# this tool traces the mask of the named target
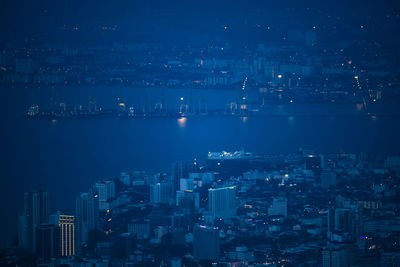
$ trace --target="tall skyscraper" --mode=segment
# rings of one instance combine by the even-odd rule
[[[60,229],[60,256],[64,257],[73,256],[75,255],[75,219],[73,215],[64,215],[59,212],[55,215],[51,215],[50,219],[51,223],[55,224],[56,226],[57,224]]]
[[[60,254],[60,228],[53,224],[43,224],[36,228],[36,253],[39,259],[45,262],[49,261],[53,258],[57,258]]]
[[[226,187],[214,189],[209,189],[208,192],[209,211],[213,216],[225,219],[228,219],[236,216],[236,188],[233,186],[229,187]]]
[[[98,225],[99,213],[99,209],[98,196],[91,188],[88,193],[81,193],[76,197],[75,216],[76,216],[75,221],[75,228],[76,252],[79,252],[81,245],[88,241],[88,234],[91,230],[95,229]]]
[[[79,254],[81,245],[88,240],[88,233],[89,229],[87,219],[88,219],[89,207],[88,203],[89,195],[88,193],[81,193],[76,197],[75,216],[75,232],[76,230],[75,240],[76,246],[75,244],[77,254]]]
[[[73,256],[75,253],[75,244],[74,237],[75,239],[74,226],[74,216],[70,215],[60,215],[59,220],[59,224],[61,236],[61,256]]]
[[[31,192],[25,193],[24,198],[24,212],[19,218],[19,233],[20,247],[28,250],[35,251],[36,243],[36,229],[39,225],[44,224],[48,222],[49,209],[48,196],[48,192],[40,191],[35,192]]]
[[[180,182],[181,178],[189,178],[189,170],[188,163],[186,162],[177,162],[175,165],[173,173],[174,189],[173,187],[174,193],[174,195],[176,191],[180,189]]]
[[[212,260],[219,261],[220,247],[219,231],[217,227],[210,227],[202,225],[196,225],[194,228],[193,251],[194,259],[197,261],[205,259],[206,260]]]

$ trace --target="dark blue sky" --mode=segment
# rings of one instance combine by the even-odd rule
[[[218,24],[224,21],[233,22],[240,22],[260,18],[268,19],[265,12],[277,9],[281,10],[292,7],[304,7],[317,8],[324,12],[328,12],[334,15],[343,16],[350,20],[355,20],[362,16],[378,16],[387,12],[395,13],[400,10],[400,2],[391,0],[373,1],[346,1],[342,0],[336,1],[251,1],[163,1],[130,1],[126,0],[112,1],[97,1],[93,0],[77,1],[53,1],[43,0],[39,1],[21,0],[3,0],[0,4],[1,29],[2,35],[6,33],[14,35],[18,33],[36,31],[50,28],[55,25],[70,24],[89,25],[108,24],[118,24],[128,28],[134,25],[139,26],[172,27],[184,24],[189,26],[194,25],[211,25]]]

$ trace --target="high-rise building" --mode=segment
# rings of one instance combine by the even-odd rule
[[[98,195],[99,207],[99,209],[104,211],[104,210],[108,209],[109,206],[107,202],[115,198],[116,194],[115,189],[115,182],[111,180],[107,180],[109,181],[102,181],[95,183],[94,188],[93,186],[94,193]]]
[[[188,163],[186,162],[177,162],[175,165],[173,173],[173,177],[174,185],[173,189],[174,193],[174,195],[176,191],[180,189],[180,179],[183,178],[189,178],[189,170]]]
[[[202,225],[195,225],[193,232],[194,236],[193,243],[193,253],[195,261],[206,260],[212,260],[219,261],[220,247],[219,231],[217,227],[210,227]]]
[[[217,188],[218,189],[209,188],[208,193],[209,211],[213,216],[225,219],[231,218],[236,216],[236,189],[233,185],[229,187]]]
[[[115,182],[111,180],[107,180],[109,181],[104,181],[96,182],[94,186],[94,189],[98,196],[100,202],[103,201],[107,201],[112,199],[115,198]]]
[[[355,207],[339,208],[332,208],[328,210],[328,237],[330,237],[333,232],[342,232],[349,233],[351,239],[355,240],[362,234],[363,230],[363,223],[361,210],[354,206]]]
[[[287,216],[287,199],[285,198],[279,197],[275,197],[274,196],[272,205],[268,208],[268,216]]]
[[[29,249],[31,243],[30,243],[28,231],[27,220],[26,216],[22,214],[18,216],[18,244],[20,249],[25,249],[23,250]]]
[[[160,182],[149,186],[151,187],[150,188],[150,202],[153,204],[162,203],[169,204],[173,204],[174,200],[173,184],[170,182]]]
[[[39,225],[44,224],[48,222],[49,208],[48,197],[48,193],[43,191],[33,192],[25,193],[24,198],[24,213],[19,218],[19,232],[20,246],[21,248],[34,251],[36,246],[36,229]]]
[[[55,224],[56,226],[57,224],[60,229],[60,256],[64,257],[73,256],[75,255],[75,219],[73,215],[65,215],[58,212],[57,214],[53,215],[51,215],[50,219],[51,223]]]
[[[59,219],[59,223],[61,238],[61,256],[73,256],[75,253],[75,243],[74,238],[75,240],[74,225],[74,216],[70,215],[60,215]]]
[[[75,243],[76,251],[79,255],[80,249],[80,247],[83,243],[87,241],[88,237],[89,228],[87,218],[88,220],[88,215],[89,211],[88,202],[89,194],[87,193],[81,193],[76,197],[75,216],[75,229],[76,233],[75,238]]]
[[[99,209],[98,196],[91,188],[88,193],[81,193],[76,197],[75,216],[76,216],[75,221],[75,228],[76,252],[79,252],[81,245],[87,242],[88,238],[88,233],[92,230],[98,227],[99,213]]]
[[[49,261],[53,258],[57,258],[60,254],[60,243],[61,245],[60,238],[60,228],[53,224],[42,224],[36,228],[36,253],[39,259],[45,262]]]

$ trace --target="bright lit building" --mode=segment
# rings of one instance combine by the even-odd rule
[[[75,254],[75,219],[73,215],[65,215],[58,212],[57,214],[53,215],[50,216],[50,222],[54,224],[59,226],[60,230],[60,256],[65,257],[74,256]]]
[[[74,216],[70,215],[60,215],[59,219],[59,223],[61,238],[61,256],[71,256],[75,255],[75,243],[74,220]]]

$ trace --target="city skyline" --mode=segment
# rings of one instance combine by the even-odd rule
[[[0,230],[0,266],[140,267],[145,266],[182,267],[231,266],[394,267],[400,263],[400,49],[400,2],[391,0],[343,1],[272,1],[268,0],[204,1],[121,0],[113,1],[47,1],[5,0],[0,3],[0,200]]]

